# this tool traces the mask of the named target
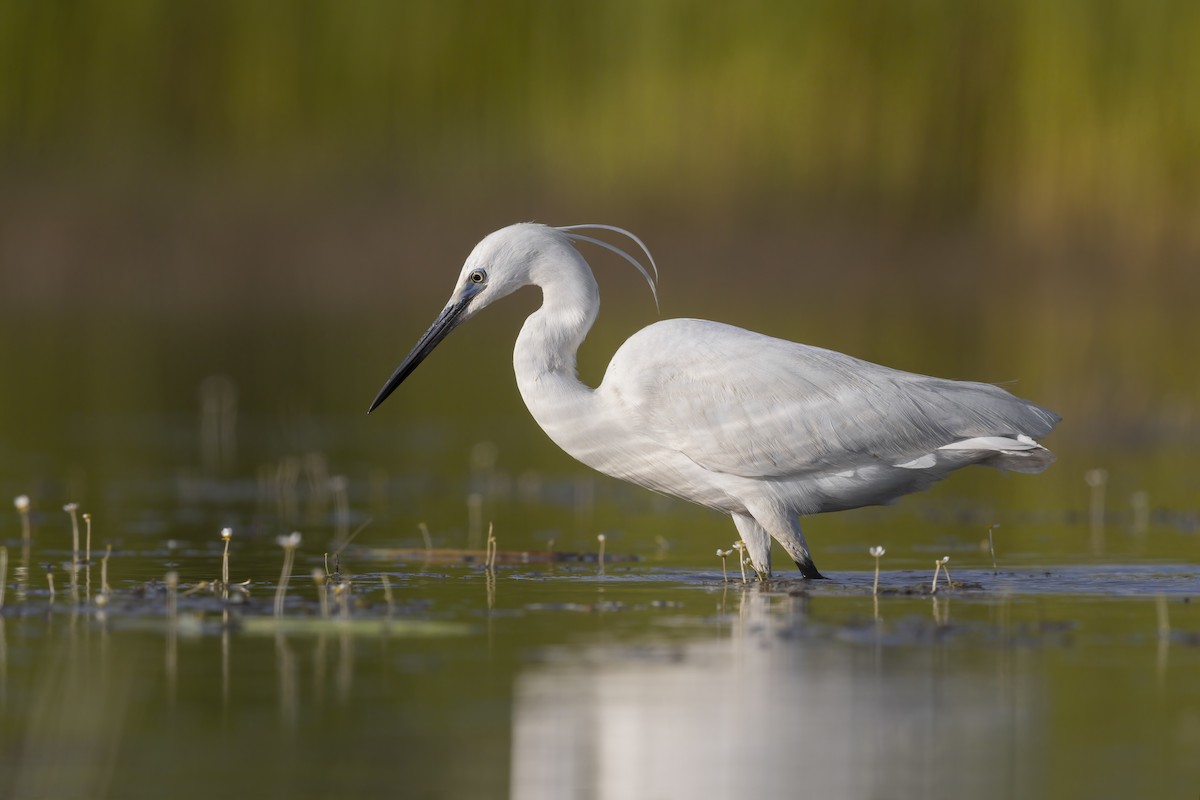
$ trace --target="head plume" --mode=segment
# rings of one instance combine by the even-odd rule
[[[648,283],[657,309],[659,309],[659,302],[657,292],[658,271],[652,255],[643,241],[633,233],[620,227],[603,224],[578,224],[556,228],[571,240],[586,242],[597,245],[622,257],[636,268]],[[575,232],[581,230],[603,230],[617,233],[627,238],[636,244],[647,259],[653,272],[653,276],[639,260],[626,251],[602,239]]]

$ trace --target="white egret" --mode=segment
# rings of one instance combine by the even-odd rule
[[[580,225],[558,228],[523,222],[484,237],[467,258],[447,305],[379,392],[367,413],[379,406],[449,332],[493,302],[529,284],[542,288],[543,305],[527,318],[515,342],[514,367],[520,395],[542,430],[567,453],[597,471],[731,515],[759,577],[769,577],[771,537],[778,541],[807,578],[821,578],[802,533],[799,516],[885,503],[927,487],[960,467],[979,464],[1021,472],[1041,472],[1055,459],[1034,439],[1050,432],[1061,418],[1054,412],[988,384],[947,380],[894,370],[832,351],[782,340],[721,323],[694,319],[661,320],[636,333],[617,349],[598,388],[589,388],[576,377],[576,353],[598,314],[599,294],[592,272],[573,242],[590,242],[621,255],[641,272],[656,295],[657,268],[645,244],[629,231],[607,225]],[[624,235],[639,247],[655,276],[631,253],[578,231],[599,229]]]

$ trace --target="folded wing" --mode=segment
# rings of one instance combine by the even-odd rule
[[[719,323],[697,320],[669,320],[652,325],[631,338],[614,357],[600,389],[619,398],[628,424],[658,444],[676,450],[710,471],[757,478],[784,478],[807,474],[834,473],[880,463],[913,469],[930,466],[954,452],[976,450],[1013,458],[993,465],[1037,472],[1053,459],[1034,439],[1051,431],[1060,419],[1055,413],[989,384],[944,380],[891,369],[825,349],[788,342]]]

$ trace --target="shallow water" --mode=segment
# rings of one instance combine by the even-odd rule
[[[166,567],[211,581],[218,565],[212,553],[167,549],[111,556],[108,604],[87,603],[86,589],[27,587],[17,600],[11,580],[0,635],[0,687],[5,797],[200,797],[223,791],[301,796],[360,793],[455,797],[732,797],[755,791],[834,797],[951,797],[1164,796],[1192,791],[1200,776],[1194,756],[1200,741],[1200,604],[1194,601],[1200,570],[1193,566],[1137,564],[954,570],[955,586],[931,594],[928,570],[883,570],[877,597],[869,571],[842,573],[822,584],[787,577],[763,586],[723,580],[719,569],[681,569],[645,563],[472,565],[407,563],[380,568],[369,550],[348,551],[342,567],[357,564],[345,607],[332,595],[326,620],[310,572],[324,557],[301,554],[281,625],[271,614],[278,550],[240,551],[232,563],[231,580],[258,575],[228,600],[185,576],[174,599],[161,581],[141,579]]]
[[[831,581],[808,584],[782,565],[770,585],[744,584],[732,558],[725,579],[714,549],[729,547],[735,534],[727,519],[589,473],[552,448],[518,404],[506,363],[483,330],[421,369],[420,380],[369,419],[360,414],[397,354],[380,354],[380,375],[315,342],[256,344],[282,360],[239,359],[207,344],[187,369],[171,356],[193,345],[180,327],[92,344],[94,358],[118,375],[77,388],[44,364],[105,372],[68,347],[9,353],[26,389],[4,398],[0,491],[33,499],[28,552],[15,509],[3,513],[0,534],[9,561],[0,629],[0,797],[205,797],[226,793],[273,796],[562,797],[734,797],[750,792],[825,797],[1007,797],[1188,796],[1200,785],[1200,567],[1194,434],[1138,439],[1119,450],[1068,426],[1050,442],[1061,460],[1039,477],[968,471],[892,507],[826,515],[805,523],[814,556]],[[93,557],[72,582],[70,501],[93,515]],[[276,536],[302,533],[281,617],[272,613],[283,559]],[[930,593],[935,560],[948,556],[953,586]],[[229,595],[219,584],[225,526],[232,527]],[[240,378],[192,376],[203,363],[235,365]],[[500,548],[495,569],[482,565],[489,524]],[[885,545],[879,595],[872,595],[874,545]],[[474,361],[481,342],[497,357]]]

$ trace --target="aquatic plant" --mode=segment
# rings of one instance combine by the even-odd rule
[[[25,546],[29,545],[31,538],[31,532],[29,516],[30,502],[30,498],[26,495],[18,495],[14,500],[14,505],[20,516],[22,521],[22,539]]]
[[[728,582],[727,567],[727,557],[733,553],[733,550],[724,550],[717,548],[716,553],[717,557],[721,559],[723,577],[723,581],[727,583]]]
[[[342,620],[347,620],[350,616],[350,598],[352,586],[350,580],[344,580],[339,582],[333,587],[334,591],[334,596],[339,608],[339,615]]]
[[[106,551],[105,555],[101,560],[101,594],[104,599],[110,594],[110,587],[108,583],[107,572],[108,563],[112,550],[112,545],[110,543],[106,545]]]
[[[939,599],[935,595],[931,595],[932,606],[931,610],[935,625],[939,628],[943,628],[949,624],[949,600],[947,600],[944,607],[939,603]]]
[[[740,571],[743,584],[747,582],[747,577],[745,568],[747,561],[744,554],[745,545],[742,541],[738,540],[731,545],[738,553]]]
[[[221,534],[224,544],[222,563],[222,583],[226,588],[229,583],[229,554],[232,535],[232,529],[228,527],[222,529]]]
[[[875,560],[875,567],[873,587],[872,595],[877,595],[880,569],[880,560],[886,551],[884,547],[880,546],[874,546],[869,549],[869,553]]]
[[[949,588],[953,588],[953,584],[950,577],[947,564],[949,560],[949,556],[945,556],[940,559],[935,560],[935,571],[931,587],[931,594],[936,593],[939,573],[944,570],[946,574],[946,582]]]
[[[367,527],[372,523],[373,519],[367,519],[360,525],[346,536],[342,537],[337,537],[330,543],[331,549],[335,556],[335,563],[341,552]]]
[[[489,522],[485,556],[485,567],[489,569],[494,569],[498,553],[498,543],[493,531],[493,523]]]
[[[995,554],[993,534],[995,530],[999,528],[1001,524],[993,523],[988,529],[988,540],[989,550],[992,562],[993,570],[994,575],[997,571],[997,566]]]
[[[388,575],[384,574],[379,577],[381,577],[381,582],[388,610],[388,616],[391,617],[394,609],[394,600]]]
[[[64,505],[63,510],[70,515],[72,526],[72,535],[73,533],[72,547],[73,559],[77,560],[79,556],[79,549],[80,539],[77,512],[78,510],[78,503],[72,502]]]
[[[176,571],[168,571],[164,577],[164,583],[167,589],[167,618],[172,625],[177,624],[178,614],[178,599],[179,573]]]
[[[85,563],[90,565],[91,559],[92,519],[92,514],[85,512],[81,515],[85,523],[86,532],[85,545]]]
[[[597,540],[599,544],[598,551],[598,562],[601,572],[604,568],[605,542],[606,540],[605,534],[601,533],[597,535]]]
[[[326,572],[321,567],[314,567],[311,574],[314,582],[317,588],[321,617],[326,620],[329,616],[328,594],[327,589],[328,577]]]
[[[276,541],[284,551],[284,559],[279,582],[277,586],[274,602],[274,616],[282,616],[287,586],[293,567],[295,553],[301,541],[301,534],[295,531],[288,535],[277,537]]]

